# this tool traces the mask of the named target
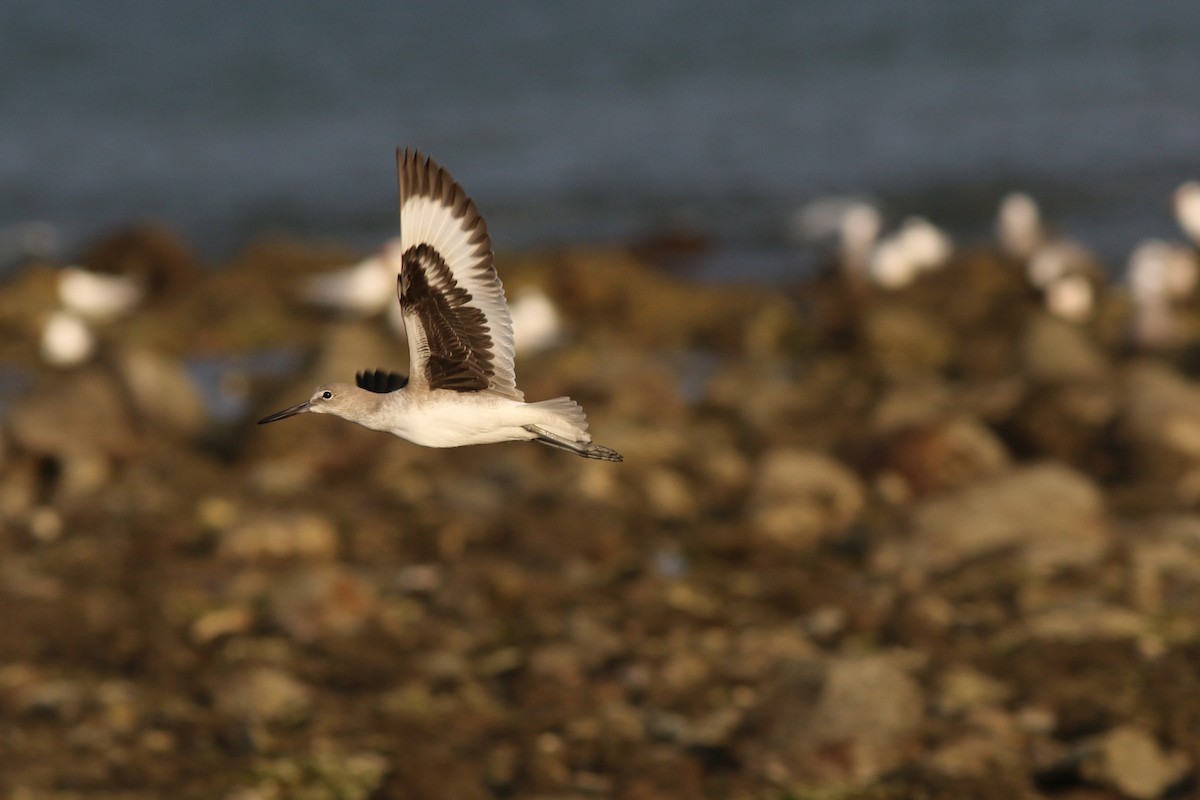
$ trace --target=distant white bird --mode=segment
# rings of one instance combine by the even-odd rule
[[[1200,246],[1200,181],[1190,180],[1180,185],[1173,194],[1173,208],[1177,222],[1182,230],[1195,245]]]
[[[1047,240],[1034,252],[1026,267],[1027,278],[1030,284],[1042,294],[1046,308],[1055,316],[1075,322],[1081,322],[1089,318],[1095,306],[1097,285],[1102,279],[1102,273],[1093,254],[1079,243],[1070,239],[1057,238]]]
[[[798,208],[787,221],[786,234],[789,240],[798,245],[805,246],[836,247],[840,270],[852,279],[865,279],[867,262],[882,230],[883,221],[880,211],[870,200],[851,196],[829,196],[815,199]]]
[[[843,271],[853,278],[860,279],[866,276],[872,252],[877,245],[883,226],[883,219],[879,210],[873,205],[866,203],[858,203],[846,209],[838,227],[839,257]]]
[[[322,308],[354,316],[366,317],[380,313],[394,303],[396,275],[400,272],[403,252],[401,242],[398,237],[387,243],[376,253],[353,265],[312,276],[305,281],[301,289],[301,295],[305,301]]]
[[[128,315],[141,303],[145,296],[145,287],[135,277],[90,271],[78,266],[68,266],[59,271],[57,288],[60,302],[63,308],[91,322],[100,323],[112,322]]]
[[[922,273],[939,268],[949,259],[953,252],[953,244],[949,236],[924,218],[914,216],[905,220],[896,231],[881,240],[871,253],[867,269],[874,282],[886,289],[898,289],[908,285]]]
[[[511,441],[536,441],[592,459],[622,461],[616,451],[593,443],[582,407],[566,396],[528,404],[515,384],[513,327],[501,283],[497,275],[487,226],[472,200],[444,169],[418,152],[398,151],[402,253],[398,284],[399,303],[408,333],[410,376],[378,371],[358,373],[355,384],[335,383],[318,386],[308,400],[259,420],[261,424],[308,412],[334,415],[426,447],[450,447]]]
[[[48,364],[58,367],[69,367],[76,366],[90,359],[95,350],[96,342],[94,333],[84,320],[74,313],[66,310],[59,310],[51,313],[43,325],[40,342],[40,352],[42,357]]]
[[[403,253],[401,241],[398,237],[389,241],[375,254],[353,265],[337,269],[307,278],[300,291],[301,297],[307,302],[318,307],[355,317],[370,317],[386,311],[388,326],[402,336],[405,328],[395,298],[395,277],[400,271]]]
[[[939,268],[945,264],[953,254],[953,242],[947,234],[923,217],[915,216],[907,219],[901,224],[898,235],[905,243],[906,249],[920,271],[929,271]]]
[[[870,200],[854,196],[832,195],[817,198],[804,204],[794,211],[788,221],[786,232],[789,240],[798,245],[827,244],[835,240],[842,234],[847,217],[866,208],[878,213]]]
[[[1089,273],[1094,271],[1095,259],[1091,252],[1078,242],[1068,239],[1051,239],[1038,248],[1029,260],[1026,272],[1029,283],[1035,288],[1043,290],[1056,280],[1068,274],[1077,273]]]
[[[1133,337],[1139,345],[1149,348],[1167,347],[1174,343],[1178,335],[1174,304],[1190,296],[1196,289],[1200,268],[1195,251],[1190,248],[1161,240],[1153,239],[1141,243],[1131,254],[1127,265],[1126,276],[1133,308]]]
[[[1020,191],[1008,193],[1001,202],[996,219],[996,236],[999,247],[1007,255],[1017,261],[1026,262],[1047,239],[1047,233],[1042,223],[1040,211],[1036,202],[1029,194]]]
[[[553,302],[539,287],[528,287],[519,291],[509,303],[516,349],[516,354],[533,354],[546,351],[557,345],[562,340],[562,325],[561,316]]]
[[[396,277],[402,269],[404,251],[401,238],[397,237],[388,242],[376,253],[353,265],[309,277],[301,288],[301,297],[312,305],[349,316],[367,318],[386,311],[390,327],[403,337],[404,327],[400,306],[396,302]],[[543,351],[555,345],[561,337],[562,327],[560,315],[550,299],[540,289],[527,288],[516,295],[509,304],[514,330],[517,334],[516,347],[518,353],[534,353]]]
[[[1093,312],[1096,301],[1094,283],[1081,273],[1068,273],[1051,282],[1044,290],[1044,300],[1046,308],[1055,316],[1071,322],[1082,322],[1088,319]]]

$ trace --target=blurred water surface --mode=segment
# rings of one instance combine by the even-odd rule
[[[1178,182],[1199,173],[1200,5],[1180,2],[910,2],[808,3],[773,0],[580,4],[447,2],[417,5],[371,0],[341,6],[220,0],[186,5],[120,0],[107,3],[17,0],[0,12],[0,226],[37,218],[57,225],[69,245],[129,218],[157,218],[179,229],[206,257],[219,258],[258,234],[278,232],[374,245],[395,232],[393,146],[420,145],[448,166],[478,199],[500,247],[628,238],[681,221],[712,233],[723,246],[717,277],[783,277],[796,268],[783,231],[793,208],[820,195],[851,193],[878,196],[897,215],[921,211],[966,237],[985,232],[998,197],[1011,187],[1032,189],[1055,220],[1116,262],[1144,235],[1175,235],[1166,198]]]

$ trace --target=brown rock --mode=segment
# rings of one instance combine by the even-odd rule
[[[8,427],[13,443],[22,450],[41,455],[55,455],[92,452],[122,456],[132,454],[137,442],[121,390],[111,378],[99,371],[89,371],[72,376],[68,392],[60,385],[48,385],[28,395],[9,411]]]
[[[843,465],[823,453],[794,449],[777,449],[765,455],[758,466],[750,506],[750,524],[756,534],[769,541],[791,547],[803,549],[814,545],[825,537],[838,533],[854,522],[862,511],[864,504],[864,489],[856,475]]]
[[[883,446],[882,467],[901,476],[913,494],[925,495],[968,484],[977,478],[998,473],[1012,462],[1004,445],[996,435],[978,421],[968,418],[960,418],[907,429],[890,438]]]
[[[1025,370],[1035,380],[1046,382],[1103,380],[1107,376],[1108,363],[1102,352],[1088,337],[1084,329],[1067,321],[1045,314],[1039,314],[1030,318],[1022,345]]]
[[[46,487],[57,499],[71,501],[90,495],[102,488],[110,478],[115,464],[134,455],[140,444],[121,390],[109,376],[98,370],[74,375],[66,391],[62,385],[48,386],[27,396],[10,410],[7,425],[15,448],[38,458],[50,459],[54,484]]]
[[[949,361],[953,353],[953,336],[949,328],[939,319],[903,305],[885,305],[874,309],[864,318],[862,335],[870,357],[879,371],[892,377],[907,377],[935,372]]]
[[[1140,800],[1158,797],[1170,786],[1182,777],[1187,768],[1187,758],[1180,752],[1165,753],[1149,732],[1137,726],[1123,726],[1114,729],[1087,743],[1080,769],[1081,775],[1091,781],[1117,790],[1124,796]]]
[[[240,720],[249,724],[293,724],[304,719],[312,707],[312,694],[308,688],[284,671],[273,667],[260,666],[248,669],[227,679],[216,691],[215,704],[218,711],[227,717]]]
[[[378,605],[375,591],[371,584],[360,577],[337,565],[329,565],[311,569],[301,569],[289,577],[270,597],[272,614],[277,623],[295,639],[302,642],[309,642],[332,636],[347,636],[359,632],[375,615]]]
[[[188,282],[198,277],[198,270],[188,249],[173,232],[159,225],[142,223],[112,232],[97,240],[88,247],[83,259],[86,268],[99,272],[125,275],[140,279],[153,294]]]
[[[1188,472],[1200,464],[1200,385],[1183,377],[1164,364],[1148,361],[1138,361],[1126,368],[1122,379],[1124,414],[1121,433],[1132,451],[1134,473],[1144,482],[1165,487],[1170,498],[1194,501],[1195,489],[1185,492]]]

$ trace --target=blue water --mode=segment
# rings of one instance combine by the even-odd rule
[[[724,277],[787,275],[797,262],[783,234],[790,211],[825,194],[870,194],[897,216],[923,212],[966,239],[986,233],[998,197],[1013,186],[1033,191],[1053,219],[1116,263],[1145,235],[1178,236],[1169,214],[1168,194],[1184,178],[1200,175],[1200,4],[1177,2],[991,0],[825,3],[772,0],[584,4],[447,2],[416,4],[369,0],[345,5],[216,0],[193,4],[11,0],[0,11],[0,228],[27,220],[48,220],[64,235],[66,254],[100,230],[131,219],[156,218],[176,228],[204,256],[219,260],[258,235],[283,233],[371,246],[395,232],[393,151],[396,144],[419,145],[448,166],[478,200],[501,249],[568,240],[619,241],[683,220],[713,234],[722,246]]]

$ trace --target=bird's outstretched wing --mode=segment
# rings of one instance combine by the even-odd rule
[[[520,401],[524,397],[515,385],[512,323],[500,280],[496,274],[488,229],[474,202],[444,169],[419,151],[397,150],[403,263],[398,280],[398,293],[409,343],[411,384],[463,392],[488,391]]]

